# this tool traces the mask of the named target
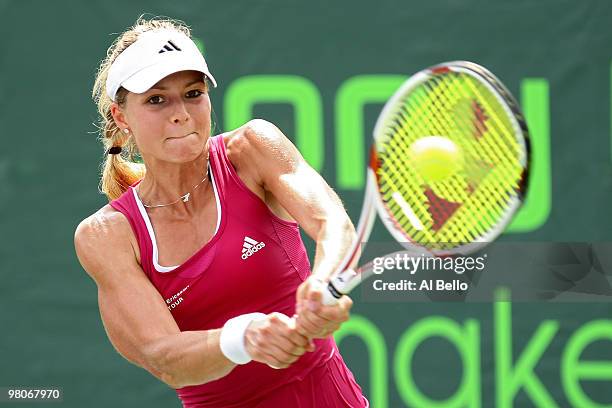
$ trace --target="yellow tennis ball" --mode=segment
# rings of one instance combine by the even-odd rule
[[[418,139],[410,145],[410,151],[412,159],[418,173],[427,181],[434,182],[443,180],[451,176],[459,170],[463,165],[463,155],[460,148],[454,142],[448,138],[440,136],[429,136]]]

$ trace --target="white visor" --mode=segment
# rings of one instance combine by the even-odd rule
[[[209,70],[203,56],[193,41],[183,33],[177,31],[161,29],[147,32],[140,34],[138,40],[126,48],[115,60],[110,67],[106,83],[106,93],[114,102],[118,89],[122,87],[133,93],[143,93],[165,77],[178,71],[192,70],[201,72],[209,79],[213,86],[217,86],[216,82]]]

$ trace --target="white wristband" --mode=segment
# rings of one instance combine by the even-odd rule
[[[228,320],[223,326],[220,337],[220,348],[225,357],[236,364],[248,364],[252,359],[248,353],[245,346],[245,333],[248,326],[253,320],[260,320],[266,317],[266,315],[262,313],[251,313],[238,316]]]

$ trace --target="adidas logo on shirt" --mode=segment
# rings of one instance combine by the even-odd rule
[[[259,242],[245,235],[244,239],[242,251],[242,259],[245,260],[254,254],[261,249],[265,247],[265,242]]]

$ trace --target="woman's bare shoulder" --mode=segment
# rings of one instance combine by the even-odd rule
[[[84,257],[101,257],[108,256],[108,253],[114,253],[118,250],[122,252],[131,247],[134,254],[138,261],[137,243],[128,220],[123,214],[108,204],[81,221],[75,230],[74,239],[75,248],[80,259]]]
[[[92,236],[103,238],[118,238],[124,232],[129,232],[130,227],[129,222],[125,216],[119,211],[114,208],[109,204],[107,204],[80,222],[75,232],[75,236],[78,235]]]
[[[221,136],[225,145],[229,155],[232,153],[238,157],[243,150],[255,147],[268,147],[273,144],[282,134],[278,128],[272,123],[262,119],[253,119],[240,127],[222,134]]]
[[[278,128],[270,122],[260,119],[253,119],[236,129],[223,134],[221,136],[226,149],[227,156],[234,167],[246,177],[255,179],[261,185],[261,181],[258,170],[261,165],[262,158],[265,157],[271,160],[277,160],[286,159],[286,147],[283,142],[286,138]]]

